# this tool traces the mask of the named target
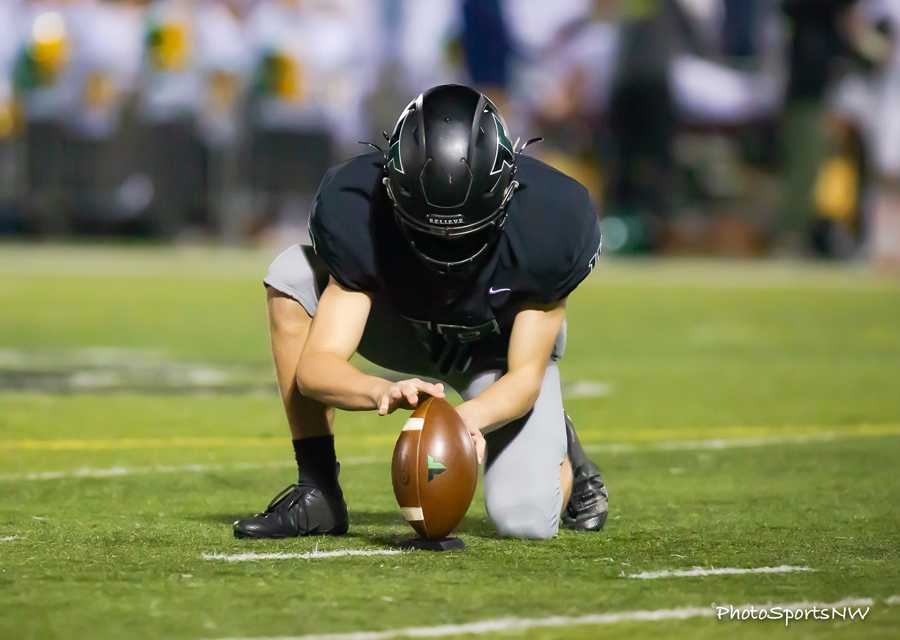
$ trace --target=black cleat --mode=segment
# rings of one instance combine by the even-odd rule
[[[317,487],[300,484],[295,484],[287,487],[272,500],[264,512],[236,521],[233,526],[235,538],[282,538],[313,535],[342,535],[348,531],[349,523],[347,508],[339,487],[335,496],[327,494]]]
[[[608,514],[608,492],[599,469],[586,455],[582,449],[574,430],[574,426],[570,418],[566,415],[566,425],[569,457],[573,468],[573,484],[571,496],[563,516],[564,525],[572,529],[590,531],[597,531],[603,528]]]

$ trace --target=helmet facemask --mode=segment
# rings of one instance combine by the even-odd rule
[[[468,271],[486,257],[499,239],[507,217],[509,204],[519,184],[515,179],[508,186],[500,207],[483,220],[469,225],[452,226],[424,223],[418,218],[407,213],[394,197],[389,179],[384,177],[383,182],[389,198],[392,202],[395,219],[398,226],[417,256],[430,268],[440,273],[456,273]]]

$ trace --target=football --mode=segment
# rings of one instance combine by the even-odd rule
[[[463,519],[471,503],[477,483],[477,458],[474,444],[457,412],[445,399],[429,398],[419,404],[405,424],[395,446],[392,463],[392,479],[394,492],[404,518],[423,539],[435,540],[445,538]]]

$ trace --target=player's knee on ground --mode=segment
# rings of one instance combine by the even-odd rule
[[[492,495],[486,495],[486,502],[488,514],[501,536],[525,539],[548,539],[556,536],[559,528],[559,498],[540,501],[521,494],[516,496]]]

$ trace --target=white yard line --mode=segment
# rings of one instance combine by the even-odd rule
[[[10,536],[4,536],[0,537],[0,542],[11,542],[19,539],[21,537],[17,535],[12,535]]]
[[[204,473],[222,471],[240,471],[288,468],[295,466],[295,462],[279,462],[275,463],[225,463],[170,465],[157,465],[138,467],[130,467],[120,466],[105,468],[84,467],[71,470],[26,472],[9,474],[0,474],[0,482],[93,478],[110,478],[135,475],[160,474]],[[364,465],[383,461],[376,457],[354,457],[341,460],[341,464],[347,466]]]
[[[716,614],[714,606],[648,610],[638,610],[575,616],[556,616],[541,618],[500,618],[468,623],[425,627],[412,627],[391,629],[379,631],[359,631],[342,633],[287,636],[233,637],[219,640],[389,640],[395,638],[434,638],[459,635],[519,631],[541,628],[615,624],[623,622],[654,622],[700,618],[714,618]],[[813,609],[871,606],[875,602],[869,598],[847,598],[833,603],[803,602],[778,604],[768,603],[739,605],[738,609],[772,610],[776,608],[807,611]]]
[[[800,566],[783,565],[772,567],[742,568],[707,568],[699,567],[683,570],[669,570],[651,571],[625,575],[627,578],[647,580],[676,577],[700,577],[730,575],[757,574],[779,574],[799,572],[810,572],[815,570],[807,566]]]
[[[331,551],[291,552],[280,552],[264,553],[248,552],[236,554],[204,553],[201,559],[209,561],[242,562],[272,560],[308,560],[344,557],[371,556],[391,556],[400,554],[404,552],[397,549],[344,549]]]
[[[892,606],[900,605],[900,595],[894,595],[889,597],[884,600],[885,604]]]

